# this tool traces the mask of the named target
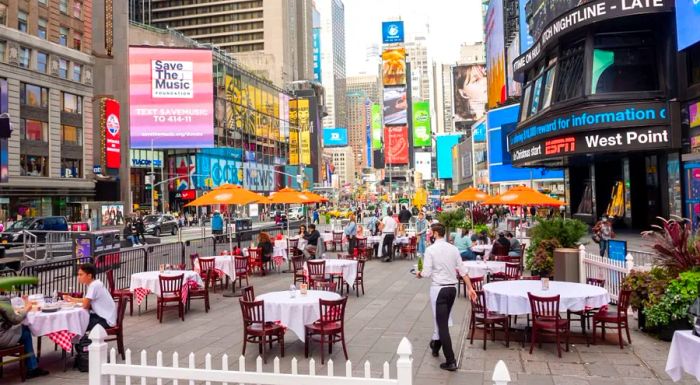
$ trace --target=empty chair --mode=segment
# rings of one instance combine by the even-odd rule
[[[328,343],[328,348],[329,354],[332,354],[332,345],[337,342],[341,342],[346,361],[348,357],[344,335],[344,316],[347,297],[336,300],[327,300],[319,299],[320,316],[319,320],[305,326],[305,357],[308,358],[309,350],[309,346],[313,336],[317,335],[321,338],[319,340],[321,347],[321,364],[324,365],[324,345]]]
[[[308,282],[310,286],[313,286],[314,281],[326,281],[325,274],[325,266],[326,260],[310,260],[306,262],[308,271]]]
[[[567,310],[567,320],[571,323],[572,319],[571,315],[575,315],[579,316],[581,324],[581,328],[584,335],[586,335],[586,327],[590,328],[590,320],[593,315],[598,312],[599,309],[586,306],[583,310],[577,311],[573,311]],[[586,279],[586,284],[601,287],[605,287],[605,279],[590,278],[590,277]]]
[[[243,287],[242,286],[242,280],[245,279],[246,281],[246,285],[249,285],[248,276],[249,269],[248,268],[248,258],[243,256],[235,256],[234,261],[235,277],[239,284],[239,288]],[[234,288],[235,290],[235,282],[233,282]]]
[[[251,302],[255,301],[254,287],[252,286],[246,286],[241,289],[241,298],[246,301]]]
[[[295,256],[291,258],[293,273],[293,282],[295,285],[299,282],[300,283],[306,283],[306,277],[304,273],[304,261],[303,257],[299,256]]]
[[[262,276],[266,275],[265,274],[265,265],[262,258],[262,248],[249,248],[248,251],[249,255],[249,259],[248,264],[249,271],[253,272],[256,268],[260,270]]]
[[[242,297],[239,301],[241,308],[244,328],[243,329],[244,334],[243,339],[242,355],[245,355],[247,343],[257,343],[259,346],[259,353],[262,357],[265,364],[266,363],[265,346],[268,342],[271,346],[273,342],[277,341],[280,345],[281,356],[284,357],[284,341],[285,327],[279,324],[266,321],[264,309],[264,301],[245,301]]]
[[[209,290],[214,278],[213,278],[216,274],[213,269],[208,269],[205,274],[203,279],[204,283],[204,286],[193,289],[189,289],[186,307],[188,311],[190,310],[191,300],[195,300],[200,299],[204,300],[205,310],[206,314],[210,309],[210,303]]]
[[[317,290],[335,292],[337,289],[337,285],[335,282],[331,281],[315,281],[313,285],[313,290]]]
[[[333,232],[333,238],[332,243],[334,252],[335,251],[343,251],[343,232]]]
[[[119,297],[117,305],[117,317],[115,325],[105,330],[108,336],[105,340],[105,342],[113,341],[117,341],[117,346],[118,352],[121,356],[123,361],[125,360],[124,337],[123,332],[124,330],[123,325],[123,321],[125,314],[126,309],[126,305],[128,300],[126,297]]]
[[[596,333],[597,325],[600,324],[602,329],[602,336],[605,340],[605,332],[606,324],[612,324],[616,325],[620,349],[623,349],[623,343],[622,330],[624,327],[627,337],[628,343],[631,343],[628,319],[628,313],[627,313],[630,301],[631,291],[629,290],[622,290],[619,295],[616,310],[610,311],[611,310],[599,311],[593,315],[593,343],[596,344]]]
[[[474,334],[477,328],[483,330],[483,349],[486,350],[487,335],[491,333],[492,341],[495,341],[495,332],[500,329],[505,333],[506,347],[509,347],[509,338],[510,320],[508,316],[494,312],[488,310],[486,303],[484,292],[481,290],[476,290],[477,296],[475,301],[472,301],[470,328],[470,344],[473,344]],[[500,327],[497,330],[496,325]]]
[[[25,353],[24,346],[21,342],[15,346],[10,347],[0,348],[0,379],[3,375],[3,367],[8,364],[16,361],[19,365],[19,369],[22,383],[26,381],[25,357],[24,359]],[[3,357],[13,357],[13,359],[9,361],[3,361]]]
[[[482,288],[484,279],[483,275],[478,277],[470,277],[470,279],[472,286],[475,291],[479,291],[483,289]],[[463,287],[464,293],[464,297],[467,298],[467,290],[466,283],[461,276],[457,273],[458,285],[457,284],[458,292],[458,297],[460,294]]]
[[[520,264],[516,263],[512,263],[506,262],[505,265],[505,271],[501,273],[495,273],[491,275],[491,281],[495,281],[518,280],[520,277]]]
[[[165,311],[168,307],[174,308],[176,305],[180,317],[184,322],[184,305],[182,301],[182,293],[184,274],[180,274],[175,276],[169,276],[159,275],[160,294],[157,298],[157,317],[162,324],[164,310]],[[168,304],[175,304],[175,306],[168,306]]]
[[[133,310],[134,294],[127,288],[123,288],[117,289],[116,284],[114,278],[114,273],[112,269],[106,271],[109,290],[112,297],[116,300],[121,297],[125,297],[128,302],[129,300],[130,310],[130,316],[133,316]]]
[[[557,346],[558,356],[561,357],[561,346],[560,341],[562,332],[565,337],[566,351],[569,352],[569,324],[567,320],[561,318],[559,309],[560,299],[559,295],[551,297],[541,297],[528,293],[532,315],[532,327],[530,355],[539,336],[546,334],[554,335]]]
[[[366,261],[365,259],[359,259],[357,265],[357,272],[355,280],[353,284],[353,287],[356,292],[356,296],[359,297],[360,287],[362,290],[362,295],[365,295],[364,288],[364,269]],[[349,287],[348,292],[349,294]]]
[[[200,277],[204,280],[210,270],[213,273],[210,278],[211,279],[211,283],[210,287],[215,288],[217,282],[219,282],[222,290],[223,290],[224,280],[217,272],[216,265],[216,260],[213,256],[208,258],[198,258],[200,273],[199,271]]]

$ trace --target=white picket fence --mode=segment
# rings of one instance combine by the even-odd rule
[[[581,245],[579,248],[579,268],[580,282],[585,283],[587,278],[605,279],[605,286],[610,296],[612,302],[616,303],[622,288],[622,284],[628,274],[633,270],[647,270],[651,268],[651,263],[646,263],[640,267],[635,264],[635,257],[630,253],[627,254],[625,261],[614,260],[591,253],[586,250],[585,246]],[[649,260],[654,256],[648,256]]]

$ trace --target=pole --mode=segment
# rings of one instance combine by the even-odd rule
[[[154,141],[155,140],[151,139],[151,169],[150,173],[151,191],[151,214],[155,214],[155,182],[154,163],[153,159],[155,159],[154,156]]]

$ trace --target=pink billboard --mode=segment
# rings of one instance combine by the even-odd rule
[[[147,47],[129,47],[130,129],[130,148],[137,148],[182,148],[214,147],[212,58],[212,51],[204,49],[190,49]]]

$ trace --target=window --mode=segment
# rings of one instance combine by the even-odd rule
[[[46,88],[30,84],[21,83],[20,92],[20,104],[28,106],[46,108],[48,107],[48,89]]]
[[[77,32],[74,32],[73,35],[73,48],[77,50],[81,50],[82,44],[82,34]]]
[[[82,177],[82,159],[73,159],[61,158],[61,177],[66,178],[78,178]]]
[[[73,16],[76,18],[81,18],[82,14],[82,2],[77,0],[74,0],[73,5]]]
[[[81,81],[82,69],[82,65],[74,63],[73,65],[72,78],[73,81],[79,82]]]
[[[45,6],[47,5],[48,0],[38,0],[38,3]]]
[[[0,62],[4,62],[5,61],[6,43],[5,41],[0,41]]]
[[[82,145],[82,128],[66,125],[62,125],[62,142],[67,144],[78,145]]]
[[[46,142],[48,138],[48,123],[36,120],[26,119],[20,119],[20,139],[31,141],[39,141]]]
[[[526,120],[529,115],[528,113],[530,110],[530,97],[532,93],[532,89],[531,85],[529,85],[524,88],[522,96],[522,101],[520,113],[520,120],[522,121]]]
[[[63,112],[79,114],[82,114],[82,96],[80,96],[65,92],[63,92],[62,109]]]
[[[700,45],[697,44],[687,49],[688,63],[688,76],[690,84],[700,84]]]
[[[69,32],[68,28],[64,27],[60,27],[59,30],[59,35],[58,44],[65,46],[67,46],[68,36]]]
[[[61,13],[66,14],[68,13],[68,0],[59,0],[59,9]]]
[[[59,59],[59,77],[65,79],[69,78],[68,77],[68,61],[64,59],[60,58]]]
[[[659,86],[658,77],[656,70],[656,58],[652,37],[647,33],[619,34],[612,35],[597,35],[594,40],[591,93],[596,94],[615,92],[628,92],[651,91],[657,90]]]
[[[582,96],[584,91],[583,75],[584,59],[584,46],[582,42],[569,48],[564,49],[560,58],[558,68],[558,80],[555,84],[555,101],[563,101]]]
[[[554,81],[556,77],[556,66],[552,66],[545,74],[546,79],[545,84],[543,92],[543,98],[542,107],[543,109],[548,107],[551,105]]]
[[[36,63],[36,67],[37,71],[44,73],[46,73],[47,69],[47,67],[48,55],[44,52],[39,51],[38,53],[37,51]]]
[[[47,20],[44,18],[39,18],[38,21],[38,25],[37,36],[41,38],[46,40],[47,38]]]
[[[28,17],[26,12],[22,10],[18,11],[18,27],[17,27],[20,32],[27,32],[27,19]]]
[[[19,58],[19,66],[23,68],[29,68],[31,52],[32,51],[28,48],[24,47],[20,47]]]
[[[6,25],[7,15],[7,5],[3,4],[0,4],[0,24],[2,25]]]
[[[21,176],[41,176],[45,177],[48,176],[48,158],[44,156],[37,156],[21,154],[20,158]]]

